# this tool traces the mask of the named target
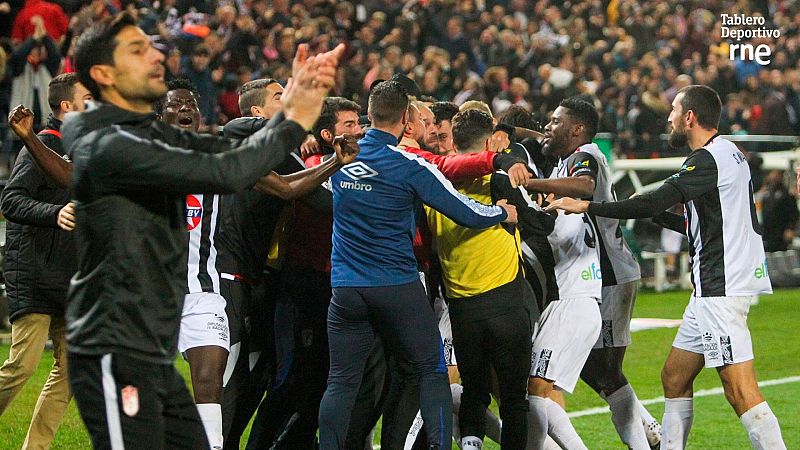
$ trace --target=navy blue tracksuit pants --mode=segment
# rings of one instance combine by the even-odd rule
[[[327,388],[320,407],[320,450],[337,450],[344,447],[351,413],[358,392],[367,358],[372,349],[376,334],[380,336],[388,352],[410,373],[402,374],[410,379],[418,378],[420,387],[420,409],[428,431],[429,445],[437,445],[442,449],[450,449],[452,426],[452,403],[443,353],[442,343],[434,313],[421,282],[416,281],[398,286],[334,288],[328,316],[328,334],[330,350],[330,369]]]

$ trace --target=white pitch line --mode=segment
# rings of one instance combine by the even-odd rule
[[[598,407],[567,413],[569,417],[572,418],[587,416],[601,414],[610,413],[610,410],[608,406]],[[789,377],[763,381],[758,383],[758,387],[762,387],[778,385],[800,382],[800,376],[793,376]],[[701,390],[694,393],[694,397],[702,397],[720,395],[724,393],[722,387],[715,388]],[[664,402],[665,398],[662,396],[639,401],[644,405],[650,405]]]
[[[568,417],[572,418],[609,413],[610,409],[606,406],[604,407],[597,407],[568,413]],[[763,381],[758,383],[758,387],[763,387],[800,382],[800,376],[792,376],[788,377]],[[724,392],[720,386],[716,388],[701,390],[694,393],[694,397],[703,397],[723,394]],[[640,400],[643,405],[649,405],[664,402],[664,397],[660,396],[652,399]],[[381,446],[378,444],[373,444],[373,450],[380,450]]]

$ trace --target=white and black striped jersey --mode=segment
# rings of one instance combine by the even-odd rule
[[[538,276],[540,284],[539,288],[543,290],[543,297],[546,302],[559,299],[594,298],[600,300],[602,287],[602,275],[596,241],[596,230],[586,214],[569,214],[559,211],[553,230],[545,239],[525,239],[522,245],[523,254],[528,264]],[[559,163],[558,168],[551,173],[550,179],[570,176],[569,171],[572,167],[574,153]],[[557,288],[557,292],[552,292],[553,288]],[[535,292],[540,290],[534,287]]]
[[[216,266],[218,251],[216,242],[219,229],[220,195],[191,194],[186,196],[186,213],[188,233],[187,285],[186,293],[220,293],[220,277]]]
[[[641,278],[639,265],[623,237],[619,219],[600,217],[588,215],[598,233],[597,238],[597,246],[603,278],[603,286],[612,286],[637,280]],[[596,144],[589,143],[579,147],[565,162],[566,176],[590,175],[595,179],[595,189],[591,200],[601,202],[613,202],[617,201],[611,178],[611,171],[604,155]]]
[[[692,279],[695,297],[748,296],[772,292],[770,280],[768,275],[760,228],[756,215],[749,167],[743,154],[731,141],[715,136],[702,148],[696,150],[686,159],[679,172],[664,181],[677,188],[683,199],[692,270]]]

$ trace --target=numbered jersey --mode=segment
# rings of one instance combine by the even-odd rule
[[[679,172],[665,180],[679,191],[685,204],[685,214],[695,297],[748,296],[772,292],[761,236],[761,228],[756,217],[750,171],[744,155],[734,144],[715,135],[704,147],[696,150],[686,159]]]
[[[590,216],[589,218],[597,231],[597,246],[603,278],[603,286],[613,286],[637,280],[641,278],[639,266],[623,237],[619,219]],[[573,168],[571,176],[590,175],[595,179],[595,189],[591,200],[601,202],[612,202],[617,201],[611,178],[611,172],[605,156],[596,144],[591,143],[580,146],[564,163],[564,167],[559,166],[559,171],[569,171]]]
[[[543,292],[545,300],[589,298],[601,299],[602,273],[598,255],[596,230],[586,214],[567,214],[560,210],[553,231],[547,238],[547,245],[543,245],[543,240],[538,244],[529,239],[523,245],[523,253],[527,261],[538,276],[543,287],[551,286]],[[570,176],[568,166],[572,159],[568,158],[560,163],[558,169],[552,172],[550,179]],[[558,290],[552,293],[553,286]]]

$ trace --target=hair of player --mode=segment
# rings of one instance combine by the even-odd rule
[[[361,108],[358,103],[342,97],[328,97],[324,99],[321,113],[313,129],[313,133],[317,141],[321,145],[327,145],[321,135],[322,130],[327,130],[331,133],[334,134],[339,112],[344,111],[351,111],[357,114],[360,112]]]
[[[504,125],[523,128],[536,131],[540,131],[540,126],[532,113],[523,107],[518,105],[512,105],[498,117],[498,123]]]
[[[485,140],[491,136],[494,128],[492,117],[478,109],[470,109],[457,113],[452,119],[452,125],[453,143],[458,151],[476,150],[482,139]]]
[[[73,72],[71,73],[63,73],[51,79],[48,86],[48,103],[53,113],[57,113],[60,109],[60,103],[63,101],[72,101],[75,93],[75,85],[79,82],[77,74]]]
[[[417,100],[426,103],[434,103],[438,101],[435,97],[428,95],[421,95],[417,97]]]
[[[114,16],[106,18],[98,22],[81,34],[77,41],[74,54],[75,64],[79,81],[85,86],[95,99],[101,99],[101,91],[99,86],[90,75],[91,68],[96,65],[107,65],[114,66],[114,52],[118,44],[117,37],[122,30],[129,26],[138,26],[135,18],[126,10]]]
[[[267,93],[266,88],[270,85],[279,81],[271,78],[265,78],[250,81],[242,85],[237,92],[239,96],[238,101],[238,106],[241,114],[246,117],[252,115],[250,109],[254,106],[262,106],[265,102]]]
[[[443,120],[452,121],[453,117],[458,114],[459,110],[458,106],[454,103],[450,102],[436,102],[431,105],[430,108],[434,115],[434,124],[439,125]]]
[[[194,84],[189,80],[185,78],[177,78],[167,82],[167,93],[160,99],[153,103],[153,107],[156,114],[160,116],[163,112],[164,104],[168,93],[175,90],[184,89],[190,91],[195,98],[199,100],[200,96],[199,92]]]
[[[586,136],[589,140],[593,139],[597,131],[599,123],[599,116],[593,104],[582,98],[576,96],[562,100],[559,105],[568,110],[567,114],[585,127],[585,132]]]
[[[691,85],[683,88],[678,91],[677,95],[683,94],[680,103],[684,114],[689,110],[693,111],[699,125],[706,129],[718,129],[721,112],[721,101],[716,91],[710,87],[703,85]]]
[[[484,112],[493,118],[494,117],[492,113],[491,109],[488,104],[482,101],[478,100],[469,100],[461,105],[459,108],[459,112],[463,112],[468,110],[475,109],[479,110]]]
[[[399,82],[389,80],[378,83],[370,93],[368,103],[368,110],[372,120],[372,125],[375,127],[392,126],[399,123],[408,109],[409,103],[409,98],[407,92]]]

